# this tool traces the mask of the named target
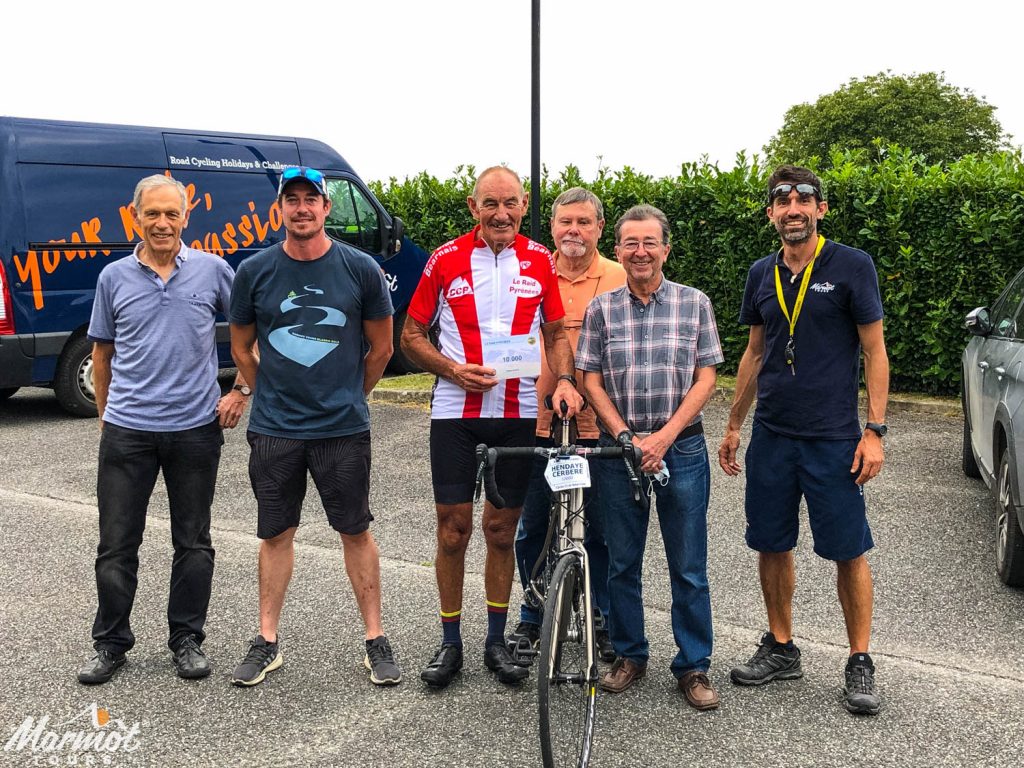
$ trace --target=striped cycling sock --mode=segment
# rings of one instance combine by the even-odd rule
[[[485,647],[495,643],[504,643],[504,635],[507,622],[508,603],[499,603],[491,600],[487,600],[488,622],[488,630],[485,642]]]
[[[461,608],[450,612],[440,611],[443,634],[442,643],[456,646],[462,648],[463,645],[461,635]]]

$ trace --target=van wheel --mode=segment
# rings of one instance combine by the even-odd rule
[[[965,476],[972,478],[980,478],[981,474],[973,450],[971,442],[970,426],[966,410],[964,416],[964,420],[962,450],[962,470]]]
[[[997,520],[996,565],[999,578],[1009,586],[1019,587],[1024,586],[1024,533],[1021,529],[1012,497],[1010,480],[1009,451],[1004,449],[1001,455],[996,486],[996,514]]]
[[[55,394],[61,407],[72,415],[84,417],[96,417],[97,411],[93,378],[92,344],[84,334],[71,339],[66,345],[58,362],[54,385]]]
[[[402,331],[406,321],[407,316],[407,312],[403,311],[394,315],[393,338],[393,354],[388,364],[388,368],[392,373],[397,374],[418,373],[422,370],[409,358],[405,355],[401,349],[400,342]]]
[[[19,389],[19,387],[14,387],[12,388],[0,388],[0,402],[5,401],[15,394]]]

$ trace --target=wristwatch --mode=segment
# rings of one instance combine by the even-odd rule
[[[887,425],[879,423],[867,422],[864,429],[873,431],[881,438],[886,436],[888,429]]]
[[[240,392],[243,396],[247,397],[251,395],[252,391],[248,385],[242,384],[236,384],[231,388],[235,391]]]
[[[627,429],[622,431],[618,434],[616,438],[616,442],[622,445],[630,444],[635,436],[635,433],[631,430]]]
[[[575,389],[577,385],[576,378],[572,375],[567,374],[563,374],[558,377],[557,381],[566,381],[570,383]]]

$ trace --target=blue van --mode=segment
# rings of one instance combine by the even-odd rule
[[[395,353],[390,367],[398,373],[414,369],[401,352],[397,337],[404,323],[405,311],[429,254],[406,238],[401,220],[387,213],[348,163],[328,145],[307,139],[0,117],[0,402],[24,386],[52,387],[61,405],[73,415],[96,415],[92,381],[91,346],[86,337],[97,277],[105,264],[129,254],[141,237],[128,211],[135,185],[143,176],[167,172],[187,186],[191,219],[182,236],[187,245],[223,256],[235,269],[242,259],[284,238],[281,214],[276,202],[277,183],[282,167],[305,164],[327,174],[333,208],[325,226],[329,236],[367,251],[382,265],[395,305]],[[218,326],[222,367],[231,367],[227,325]]]

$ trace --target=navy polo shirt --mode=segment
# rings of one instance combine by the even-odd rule
[[[161,432],[180,431],[208,424],[215,418],[220,389],[217,381],[216,316],[228,309],[233,272],[230,266],[220,257],[181,245],[174,270],[166,283],[137,257],[138,250],[103,267],[98,280],[88,336],[92,342],[113,343],[112,376],[103,421],[131,429]]]
[[[882,320],[883,314],[876,270],[868,253],[827,240],[815,263],[794,335],[795,357],[795,376],[786,362],[785,348],[789,338],[789,326],[777,299],[774,266],[778,264],[787,309],[792,314],[803,276],[791,282],[792,275],[778,252],[756,261],[749,270],[739,320],[742,325],[764,325],[765,349],[758,381],[755,420],[775,433],[798,438],[831,439],[860,438],[861,430],[858,414],[858,393],[861,350],[857,326]]]

